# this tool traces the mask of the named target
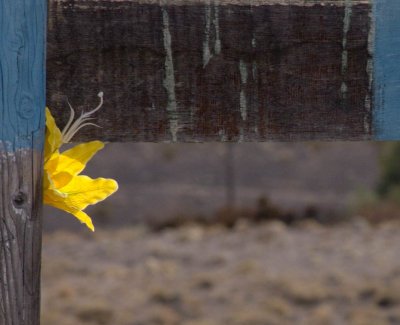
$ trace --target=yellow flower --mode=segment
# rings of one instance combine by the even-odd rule
[[[77,145],[70,149],[60,153],[60,148],[64,143],[68,143],[77,131],[84,126],[92,124],[86,122],[90,120],[89,116],[99,109],[103,102],[102,97],[103,93],[98,93],[101,100],[100,104],[97,108],[90,112],[82,114],[73,124],[74,112],[71,106],[71,118],[62,132],[58,128],[48,108],[46,108],[46,127],[43,188],[44,190],[44,204],[50,205],[72,214],[93,231],[94,229],[91,218],[83,211],[87,206],[103,200],[112,194],[119,188],[116,180],[100,178],[94,179],[84,175],[79,175],[86,165],[96,152],[104,147],[103,143],[99,141],[94,141]]]

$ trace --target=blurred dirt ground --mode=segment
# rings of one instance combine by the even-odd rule
[[[308,220],[290,228],[278,221],[253,224],[240,220],[232,230],[216,225],[207,227],[191,224],[178,228],[152,232],[141,226],[90,233],[73,233],[60,231],[45,235],[43,245],[43,260],[42,325],[284,325],[288,324],[313,325],[381,325],[400,324],[400,223],[391,222],[372,227],[362,219],[356,219],[329,227]]]
[[[234,226],[230,228],[215,224],[204,225],[188,223],[178,227],[153,231],[155,223],[169,219],[188,220],[195,216],[219,216],[214,212],[226,204],[227,146],[223,144],[110,144],[88,166],[87,173],[93,177],[111,177],[118,180],[120,188],[116,195],[87,210],[97,228],[93,235],[71,216],[49,208],[45,210],[42,277],[42,325],[340,325],[400,325],[400,223],[393,220],[371,226],[363,219],[351,214],[348,209],[357,191],[374,189],[378,176],[378,149],[375,143],[368,142],[328,143],[256,143],[232,145],[234,182],[236,191]],[[242,208],[255,208],[258,198],[266,198],[275,208],[298,214],[311,206],[315,219],[334,217],[338,222],[330,226],[307,220],[288,226],[280,221],[252,223],[242,215]]]

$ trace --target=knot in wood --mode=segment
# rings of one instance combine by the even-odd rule
[[[27,200],[27,196],[24,192],[20,191],[13,195],[13,196],[12,200],[13,204],[16,208],[20,208],[24,206]]]
[[[35,106],[33,98],[29,93],[25,92],[22,95],[21,103],[19,108],[18,110],[19,116],[25,119],[30,119],[34,116],[35,112]]]

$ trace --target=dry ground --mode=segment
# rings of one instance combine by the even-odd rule
[[[392,222],[372,227],[359,218],[350,222],[328,227],[309,221],[290,228],[277,221],[253,225],[241,220],[231,231],[218,225],[205,228],[194,224],[153,233],[140,226],[93,233],[73,233],[58,231],[44,236],[43,264],[42,325],[279,325],[293,324],[300,325],[381,325],[400,324],[400,223]]]

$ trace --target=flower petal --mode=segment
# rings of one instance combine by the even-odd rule
[[[50,111],[47,107],[46,110],[46,124],[45,147],[45,162],[50,159],[50,158],[54,152],[56,152],[61,145],[62,143],[62,139],[61,132],[58,128],[53,117],[50,112]]]
[[[50,175],[51,175],[56,172],[60,155],[58,150],[56,150],[46,161],[45,159],[44,167],[45,171],[46,169]]]
[[[68,172],[61,171],[52,175],[51,174],[51,179],[53,186],[53,188],[57,190],[67,185],[75,176],[72,175]]]
[[[70,174],[75,176],[79,174],[85,167],[87,163],[93,156],[96,152],[104,147],[104,143],[97,141],[92,141],[92,142],[80,144],[60,154],[57,169],[58,172],[64,171]]]
[[[64,210],[72,214],[83,223],[91,230],[94,232],[94,231],[95,230],[91,219],[84,211],[72,209],[69,211],[65,209]]]
[[[65,203],[70,207],[75,208],[81,210],[85,209],[89,205],[94,204],[103,200],[115,192],[118,188],[117,182],[112,179],[106,179],[102,178],[92,179],[90,177],[84,175],[76,176],[65,186],[58,190],[67,195],[65,199]]]
[[[59,191],[55,188],[54,183],[50,175],[45,169],[43,182],[43,186],[44,194],[43,192],[44,200],[57,200],[60,198],[64,199],[67,195]]]
[[[90,229],[94,232],[94,227],[91,218],[84,212],[78,209],[70,207],[69,206],[65,204],[64,200],[48,200],[48,196],[47,199],[45,198],[44,203],[48,205],[52,206],[65,211],[71,214],[72,214],[83,223]]]

